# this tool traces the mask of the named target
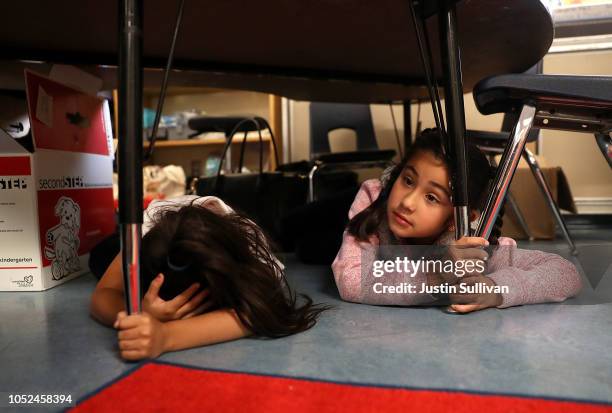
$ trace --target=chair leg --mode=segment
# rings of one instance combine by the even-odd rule
[[[535,107],[528,104],[523,106],[517,123],[513,129],[503,154],[493,183],[491,192],[488,197],[476,230],[476,236],[482,237],[488,239],[492,231],[500,209],[509,187],[515,171],[526,143],[527,137],[533,123],[536,111]]]
[[[596,133],[595,136],[598,145],[609,165],[612,169],[612,138],[609,133]]]
[[[308,202],[312,202],[315,200],[314,185],[314,176],[318,169],[319,169],[319,165],[315,164],[311,169],[308,175],[309,182],[308,193]]]
[[[531,233],[531,232],[522,213],[519,208],[517,203],[510,191],[506,194],[508,203],[512,210],[521,228],[528,238],[530,242],[535,239]]]
[[[554,200],[550,189],[539,166],[535,157],[527,148],[524,148],[523,155],[524,158],[527,162],[541,191],[550,210],[554,216],[569,246],[572,255],[577,255],[578,252],[557,206]]]
[[[532,234],[520,209],[514,197],[509,190],[506,195],[508,203],[518,221],[519,225],[530,241],[532,241],[535,239]],[[491,155],[489,159],[492,166],[497,167],[497,164],[495,160],[495,156]]]

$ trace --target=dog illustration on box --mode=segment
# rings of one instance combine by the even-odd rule
[[[45,246],[45,257],[52,262],[51,271],[53,280],[59,280],[74,272],[80,270],[80,265],[78,253],[78,249],[80,244],[79,236],[80,222],[80,208],[78,204],[70,198],[62,196],[58,201],[55,207],[55,214],[60,220],[59,224],[49,229],[46,234],[46,242],[49,246]]]

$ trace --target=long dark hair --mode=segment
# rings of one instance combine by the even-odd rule
[[[267,240],[259,227],[248,219],[236,213],[222,215],[193,203],[176,210],[168,208],[157,211],[152,218],[155,224],[142,240],[141,279],[142,288],[145,292],[150,283],[161,272],[165,277],[160,293],[161,298],[169,300],[197,281],[202,287],[210,289],[210,297],[217,307],[234,309],[242,324],[256,335],[267,337],[281,337],[306,330],[315,325],[318,315],[327,307],[313,304],[311,297],[301,294],[303,302],[298,305],[298,295],[287,285],[282,268],[272,254]]]
[[[442,160],[448,170],[450,162],[443,152],[441,136],[437,129],[426,129],[420,134],[412,145],[408,148],[402,161],[394,166],[384,183],[378,198],[368,207],[352,218],[347,225],[348,233],[362,241],[367,241],[370,236],[377,233],[383,222],[387,219],[386,213],[387,202],[393,185],[411,159],[419,152],[430,152],[438,159]],[[471,209],[482,209],[490,184],[495,172],[486,157],[478,147],[468,142],[466,156],[467,154],[469,172],[468,177],[468,201]],[[503,223],[503,205],[488,241],[494,245],[498,243],[498,239],[501,233],[501,227]]]

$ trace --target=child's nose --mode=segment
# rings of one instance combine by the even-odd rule
[[[414,192],[411,193],[404,196],[401,202],[402,207],[407,210],[411,212],[415,211],[416,205],[416,197]]]

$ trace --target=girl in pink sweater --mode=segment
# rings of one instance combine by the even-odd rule
[[[436,130],[426,130],[411,147],[402,162],[384,173],[382,179],[364,181],[349,211],[349,223],[343,237],[342,245],[332,265],[335,280],[342,299],[353,302],[383,305],[439,305],[450,304],[454,311],[465,313],[491,307],[504,308],[517,305],[548,302],[560,302],[579,293],[581,289],[581,278],[573,264],[557,255],[538,251],[517,249],[515,241],[509,238],[500,237],[501,215],[489,241],[478,237],[463,237],[455,242],[453,208],[450,193],[448,162],[442,152],[440,136]],[[395,266],[386,261],[389,266],[383,268],[382,251],[380,247],[419,248],[424,245],[446,247],[445,256],[455,262],[469,260],[484,263],[480,271],[473,271],[462,277],[458,272],[424,271],[400,266],[402,257],[395,255]],[[468,198],[472,209],[470,219],[474,224],[478,217],[478,207],[482,205],[493,172],[486,158],[477,147],[469,144],[467,153],[469,169]],[[383,283],[394,287],[383,290]]]

